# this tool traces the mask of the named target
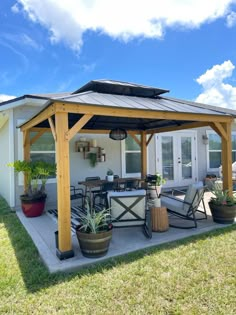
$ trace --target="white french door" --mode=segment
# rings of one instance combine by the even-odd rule
[[[161,173],[166,180],[165,187],[180,186],[185,186],[195,182],[197,179],[197,168],[196,145],[196,131],[188,131],[186,132],[173,132],[158,134],[156,137],[156,170]]]

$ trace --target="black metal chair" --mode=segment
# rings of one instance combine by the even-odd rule
[[[100,206],[108,208],[107,197],[107,192],[112,191],[114,191],[116,187],[116,182],[106,182],[102,184],[101,189],[98,193],[94,194],[93,201],[94,206]]]
[[[185,195],[184,199],[176,198],[178,197],[173,196],[173,191],[171,195],[165,193],[161,193],[161,205],[166,207],[171,219],[171,215],[180,218],[186,221],[180,221],[177,225],[170,222],[170,226],[172,227],[186,229],[193,228],[197,228],[197,220],[207,219],[206,209],[204,202],[204,197],[205,187],[200,182],[196,184],[189,185],[189,186]],[[203,210],[199,209],[199,206],[202,201]],[[201,213],[201,217],[196,217],[197,213]]]
[[[93,176],[95,177],[87,177],[86,176],[85,181],[93,181],[100,180],[102,179],[98,176]],[[94,197],[94,193],[95,194],[100,192],[100,189],[96,189],[98,188],[94,189],[91,189],[91,192]],[[87,186],[86,189],[85,194],[86,196],[88,195]]]
[[[127,227],[142,226],[144,235],[148,238],[152,238],[152,233],[151,214],[147,204],[146,192],[143,188],[139,190],[133,191],[109,192],[107,193],[108,207],[109,205],[111,215],[111,219],[114,227]]]
[[[70,199],[72,200],[81,199],[82,201],[81,205],[83,206],[84,204],[85,197],[84,192],[82,188],[78,188],[73,185],[71,185],[70,188]]]
[[[120,183],[117,181],[116,180],[114,189],[116,191],[120,191],[121,187],[120,188]],[[115,180],[119,179],[120,178],[119,175],[114,175],[114,180]]]
[[[129,179],[131,180],[127,180],[124,185],[124,190],[128,191],[137,190],[139,186],[139,181],[136,179]]]

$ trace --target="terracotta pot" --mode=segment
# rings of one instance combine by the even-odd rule
[[[20,196],[21,200],[21,205],[23,212],[24,213],[26,217],[34,217],[41,216],[44,210],[46,198],[47,196],[45,193],[45,195],[35,198],[29,198],[28,196],[24,195]]]
[[[211,202],[209,202],[209,207],[211,211],[213,220],[214,222],[224,224],[230,224],[234,223],[234,221],[236,214],[236,205],[231,206],[225,205],[217,205]]]
[[[86,257],[91,258],[96,258],[104,256],[107,252],[109,247],[110,241],[112,237],[112,229],[111,229],[107,231],[100,232],[96,234],[91,233],[87,233],[79,231],[77,227],[76,232],[76,234],[79,242],[82,254]]]

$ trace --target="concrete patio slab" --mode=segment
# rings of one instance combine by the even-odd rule
[[[56,255],[55,237],[54,233],[57,229],[57,225],[55,221],[46,214],[35,218],[26,218],[21,210],[17,210],[17,215],[35,244],[43,261],[51,273],[58,272],[69,272],[74,271],[89,265],[132,252],[143,249],[178,240],[195,235],[221,228],[227,225],[216,224],[212,220],[210,215],[207,220],[198,221],[198,227],[187,230],[172,228],[165,232],[153,232],[153,236],[152,239],[147,239],[142,232],[142,228],[138,227],[113,229],[113,234],[108,253],[106,256],[99,258],[86,258],[81,253],[76,235],[72,235],[72,244],[75,255],[74,257],[66,260],[59,260]]]

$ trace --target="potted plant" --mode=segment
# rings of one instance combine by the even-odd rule
[[[91,167],[95,167],[97,163],[97,154],[93,152],[90,152],[88,155]]]
[[[45,187],[48,177],[52,175],[55,175],[56,171],[56,165],[42,161],[28,161],[22,160],[24,161],[17,160],[12,163],[8,163],[8,166],[13,167],[16,173],[23,173],[26,178],[26,185],[25,189],[24,194],[20,196],[23,213],[28,217],[33,217],[40,216],[43,212],[47,195],[46,196]]]
[[[209,203],[209,207],[212,214],[213,221],[217,223],[227,224],[234,223],[235,218],[236,214],[236,197],[235,195],[231,196],[230,197],[227,190],[223,190],[215,184],[214,189],[213,187],[212,192],[214,196],[210,199]]]
[[[114,179],[114,172],[110,169],[108,169],[107,172],[107,181],[112,182]]]
[[[81,214],[80,220],[81,224],[77,226],[76,231],[77,238],[79,242],[82,254],[86,257],[91,258],[96,258],[104,256],[107,253],[112,235],[112,231],[113,225],[111,224],[111,220],[110,213],[109,209],[104,209],[99,211],[91,208],[90,209],[87,202],[87,214]]]

